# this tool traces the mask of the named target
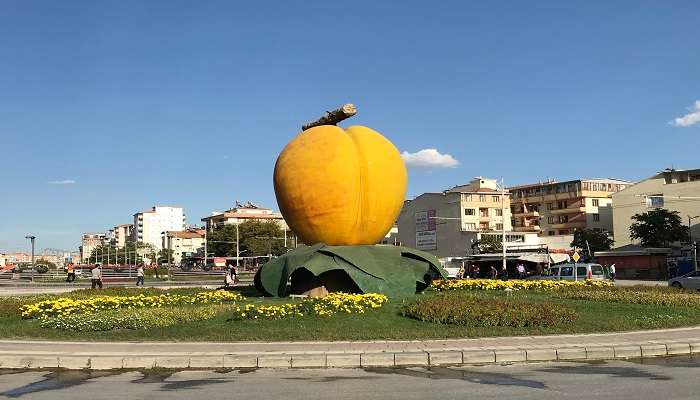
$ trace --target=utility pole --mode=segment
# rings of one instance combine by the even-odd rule
[[[236,228],[236,267],[238,272],[240,264],[239,261],[240,257],[239,244],[240,241],[239,236],[239,223],[237,223],[235,224]]]
[[[208,221],[205,221],[205,227],[204,240],[204,265],[201,267],[204,269],[206,265],[207,257],[207,239],[208,225]]]
[[[36,237],[32,235],[28,235],[24,237],[27,239],[30,239],[31,245],[31,281],[33,284],[34,280],[34,274],[35,264],[34,266],[35,258],[35,241]]]
[[[502,177],[501,184],[501,193],[502,227],[502,268],[504,273],[507,273],[506,247],[506,233],[505,226],[506,228],[505,217],[506,213],[505,212],[505,185]]]

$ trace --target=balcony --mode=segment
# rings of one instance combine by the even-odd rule
[[[540,232],[541,230],[540,226],[536,225],[532,225],[530,226],[519,226],[513,227],[513,231],[518,232]]]
[[[557,223],[550,225],[550,228],[557,229],[562,229],[585,228],[586,224],[585,220],[580,222],[575,222]]]
[[[517,212],[512,215],[515,217],[521,217],[526,218],[535,217],[539,217],[540,215],[541,214],[537,211],[529,211],[527,212]]]
[[[585,213],[587,208],[583,207],[566,207],[568,208],[557,209],[553,209],[549,211],[551,214],[556,215],[564,214],[581,213]]]

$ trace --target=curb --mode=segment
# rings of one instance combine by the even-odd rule
[[[317,368],[416,367],[481,365],[536,362],[617,360],[622,359],[639,359],[700,354],[700,342],[677,342],[661,343],[644,342],[605,346],[578,346],[482,349],[478,348],[397,352],[278,352],[221,354],[217,353],[177,353],[116,355],[47,353],[31,354],[15,354],[8,352],[0,353],[0,369],[49,369],[88,370],[140,369],[162,368],[167,369],[240,369],[263,368],[282,369]]]

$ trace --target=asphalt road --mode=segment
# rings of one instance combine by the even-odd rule
[[[128,372],[34,371],[0,371],[0,399],[72,400],[89,399],[243,399],[249,400],[300,399],[403,399],[500,399],[578,399],[655,400],[700,399],[700,359],[680,358],[647,360],[643,362],[619,361],[588,363],[552,363],[454,368],[360,369],[215,371],[132,371]]]

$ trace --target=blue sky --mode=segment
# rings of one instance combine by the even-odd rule
[[[77,248],[81,231],[100,231],[131,220],[132,213],[159,203],[183,205],[191,223],[212,211],[226,209],[238,198],[277,208],[271,182],[275,157],[302,123],[320,116],[320,112],[351,101],[360,109],[352,123],[367,125],[385,134],[403,153],[432,148],[459,161],[457,167],[410,169],[409,195],[441,190],[479,175],[505,178],[507,184],[521,184],[547,178],[610,177],[638,180],[666,167],[699,168],[700,127],[691,108],[700,97],[700,3],[696,1],[485,2],[361,1],[338,3],[299,1],[162,1],[23,1],[4,1],[0,21],[0,180],[4,188],[0,203],[0,250],[27,250],[26,233],[36,234],[39,247]],[[682,128],[669,122],[688,114]]]

